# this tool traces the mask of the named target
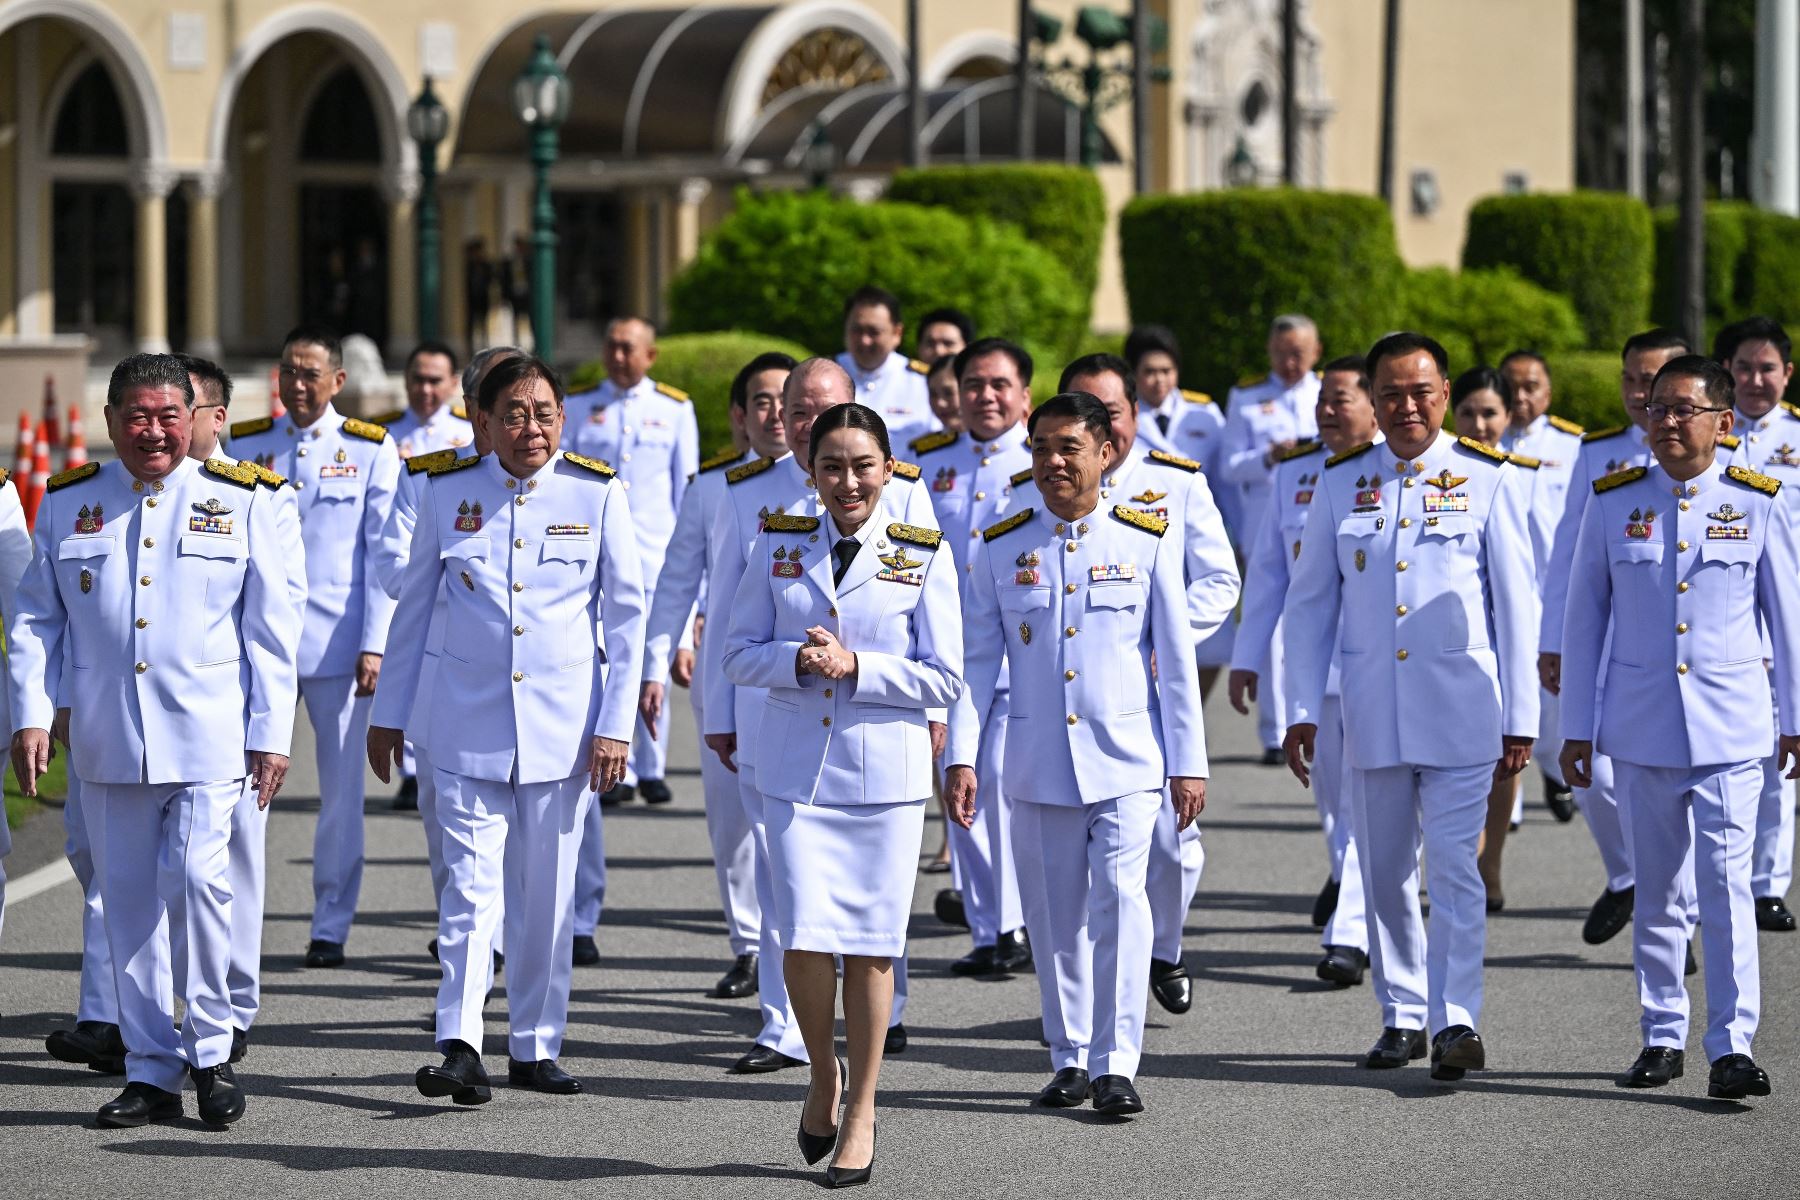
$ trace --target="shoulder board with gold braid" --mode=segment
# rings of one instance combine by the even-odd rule
[[[1780,402],[1781,407],[1787,411],[1789,415],[1800,418],[1800,405],[1785,400]]]
[[[452,406],[451,412],[454,417],[461,420],[469,420],[469,413],[466,404],[460,402]]]
[[[1368,441],[1334,455],[1327,459],[1325,466],[1331,468],[1351,460],[1373,449],[1376,444],[1372,441]]]
[[[1726,435],[1720,439],[1720,444],[1724,446],[1726,449],[1735,451],[1741,444],[1741,438],[1736,435]]]
[[[1583,443],[1591,443],[1625,434],[1630,427],[1626,425],[1619,425],[1584,433],[1582,437]]]
[[[772,514],[763,519],[763,529],[779,533],[799,533],[816,531],[821,523],[816,517],[779,514]]]
[[[1550,415],[1547,419],[1549,424],[1559,431],[1577,436],[1584,436],[1586,432],[1585,428],[1574,422],[1555,415]]]
[[[1264,383],[1269,377],[1267,373],[1247,375],[1240,379],[1235,386],[1236,389],[1248,389]]]
[[[894,475],[912,481],[918,481],[921,476],[921,470],[916,464],[896,460],[894,467]]]
[[[565,452],[562,456],[564,460],[572,465],[583,469],[607,480],[614,478],[616,474],[615,468],[602,460]]]
[[[369,418],[370,422],[384,426],[394,423],[404,416],[407,410],[403,409],[396,409]]]
[[[287,478],[258,463],[246,461],[241,464],[247,466],[255,472],[259,483],[272,489],[278,490],[289,482]]]
[[[1463,449],[1492,461],[1503,464],[1509,462],[1509,456],[1505,451],[1468,437],[1458,437],[1457,444]]]
[[[1010,484],[1015,487],[1020,486],[1032,479],[1032,471],[1029,467],[1016,473],[1010,477]]]
[[[4,468],[0,468],[0,487],[4,487],[10,476],[10,471]]]
[[[1780,481],[1770,476],[1739,466],[1729,466],[1726,471],[1727,476],[1740,483],[1771,496],[1777,495],[1782,485]]]
[[[1158,537],[1163,536],[1167,529],[1167,520],[1121,505],[1116,505],[1113,509],[1113,515],[1116,519],[1144,530]]]
[[[429,471],[435,466],[445,463],[459,456],[453,447],[427,453],[414,455],[404,461],[408,473],[416,474]]]
[[[748,455],[748,450],[728,449],[703,461],[698,466],[696,474],[703,474],[737,464]]]
[[[241,463],[228,463],[218,459],[208,458],[203,465],[209,474],[226,480],[246,489],[254,490],[258,482],[258,475],[249,465]]]
[[[1213,399],[1208,393],[1187,389],[1180,389],[1181,394],[1185,400],[1191,403],[1202,405],[1209,405],[1214,403]]]
[[[930,370],[930,365],[918,359],[909,359],[907,365],[909,370],[920,375],[928,375]]]
[[[1323,442],[1315,439],[1300,442],[1277,455],[1275,460],[1278,464],[1319,452],[1325,448]]]
[[[734,485],[770,469],[774,466],[777,460],[769,457],[762,457],[751,462],[732,468],[726,472],[727,485]]]
[[[453,457],[449,460],[436,462],[426,467],[427,475],[433,477],[465,469],[480,462],[482,458],[475,456]]]
[[[1029,520],[1034,515],[1034,509],[1026,508],[1009,516],[1000,522],[987,528],[983,534],[983,542],[990,542],[1018,528]]]
[[[1594,481],[1592,485],[1594,493],[1598,495],[1641,479],[1647,474],[1647,468],[1640,466],[1635,466],[1611,473]]]
[[[1191,473],[1198,473],[1201,469],[1201,464],[1193,460],[1159,450],[1153,450],[1147,456],[1150,460]]]
[[[47,491],[55,491],[93,476],[100,470],[98,462],[91,462],[66,470],[50,477],[46,484]]]
[[[1542,460],[1533,457],[1517,454],[1509,454],[1508,459],[1513,465],[1530,470],[1539,470],[1542,466]]]
[[[376,443],[384,441],[388,435],[386,430],[382,426],[353,418],[345,418],[341,428],[346,434]]]
[[[679,402],[690,402],[691,398],[688,393],[665,383],[657,382],[655,386],[655,391],[664,396]]]
[[[915,438],[908,442],[908,448],[916,455],[920,456],[955,444],[962,435],[949,431],[940,431]]]
[[[265,432],[273,428],[274,424],[273,418],[266,417],[233,423],[229,429],[230,436],[234,438],[251,436]]]
[[[891,538],[927,548],[935,548],[941,543],[942,532],[903,523],[893,523],[888,526],[888,533]]]

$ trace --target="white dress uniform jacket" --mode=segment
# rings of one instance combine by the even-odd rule
[[[863,370],[848,352],[842,352],[834,360],[850,375],[854,384],[856,401],[876,410],[886,423],[892,445],[898,447],[939,429],[939,424],[930,407],[927,379],[929,365],[894,352],[872,372]]]
[[[685,392],[646,378],[624,391],[607,379],[591,392],[568,397],[570,451],[602,461],[616,469],[619,486],[629,495],[646,589],[653,590],[688,482],[698,469],[698,431],[692,403]]]
[[[1749,417],[1737,410],[1734,432],[1743,444],[1733,459],[1739,464],[1787,483],[1800,482],[1800,407],[1783,401],[1769,412],[1758,418]]]
[[[1140,441],[1136,443],[1105,477],[1101,502],[1115,503],[1167,522],[1182,547],[1188,616],[1196,644],[1210,636],[1232,617],[1240,595],[1241,579],[1219,507],[1198,462],[1151,448]]]
[[[990,440],[979,440],[969,433],[937,432],[913,439],[909,448],[922,473],[921,481],[929,487],[932,509],[964,576],[970,572],[981,531],[997,522],[1014,506],[1015,476],[1024,471],[1028,479],[1032,452],[1022,426],[1016,425]]]
[[[398,413],[375,419],[387,429],[402,460],[447,449],[456,450],[473,447],[473,431],[467,410],[462,403],[445,403],[427,419],[422,419],[410,407]]]
[[[1263,459],[1270,445],[1282,441],[1303,441],[1318,437],[1315,410],[1321,384],[1319,374],[1310,371],[1291,387],[1272,374],[1259,380],[1242,382],[1229,393],[1217,475],[1221,482],[1236,488],[1240,540],[1247,539],[1261,524],[1262,511],[1268,499],[1272,469]]]
[[[1546,502],[1552,512],[1560,514],[1564,507],[1567,487],[1578,463],[1584,430],[1578,425],[1562,418],[1546,414],[1538,417],[1522,431],[1509,425],[1501,438],[1500,448],[1510,453],[1537,460],[1545,474]]]
[[[1138,438],[1147,449],[1160,450],[1197,462],[1208,477],[1223,484],[1225,413],[1209,394],[1189,389],[1177,389],[1155,405],[1141,398],[1138,407]],[[1233,539],[1252,537],[1254,531],[1240,530],[1236,509],[1237,489],[1232,486],[1214,487],[1214,499]]]
[[[1582,519],[1595,481],[1630,467],[1648,465],[1653,460],[1645,432],[1633,424],[1593,431],[1584,436],[1572,470],[1552,540],[1550,564],[1543,581],[1543,604],[1538,647],[1545,653],[1561,653],[1563,623],[1568,592],[1569,572]]]

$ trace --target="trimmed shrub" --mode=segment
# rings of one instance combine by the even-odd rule
[[[1627,420],[1620,396],[1620,377],[1622,366],[1619,354],[1605,351],[1574,351],[1547,355],[1552,379],[1552,412],[1581,425],[1590,431],[1620,425]]]
[[[1705,264],[1704,294],[1709,339],[1718,326],[1740,315],[1739,286],[1748,239],[1747,218],[1756,211],[1747,202],[1718,202],[1706,205],[1704,218]],[[1679,282],[1678,209],[1665,206],[1654,213],[1655,251],[1654,288],[1651,315],[1653,323],[1673,328],[1679,324],[1680,312]]]
[[[1492,365],[1512,349],[1529,348],[1545,354],[1581,349],[1586,337],[1569,299],[1529,283],[1507,269],[1454,271],[1439,267],[1407,272],[1400,325],[1426,333],[1440,341],[1449,353],[1453,374],[1473,366]]]
[[[708,235],[695,258],[669,287],[670,328],[682,332],[728,329],[750,320],[765,332],[834,354],[843,347],[841,302],[860,286],[873,284],[897,294],[908,319],[942,304],[968,311],[983,335],[1006,336],[1058,356],[1070,353],[1084,334],[1088,301],[1059,262],[1012,227],[942,209],[888,201],[864,204],[819,193],[739,191],[737,210]]]
[[[1800,332],[1800,218],[1761,210],[1753,210],[1745,216],[1746,245],[1744,261],[1740,271],[1741,286],[1739,310],[1733,316],[1760,314],[1771,316],[1793,332]]]
[[[1237,189],[1194,194],[1144,196],[1131,201],[1120,217],[1118,236],[1133,323],[1160,323],[1174,329],[1183,346],[1183,384],[1223,399],[1232,385],[1246,373],[1265,374],[1269,321],[1285,312],[1305,313],[1318,324],[1326,355],[1363,352],[1377,337],[1399,325],[1403,272],[1388,208],[1370,196],[1284,189]]]
[[[728,447],[731,439],[728,413],[730,382],[744,365],[761,352],[781,351],[803,360],[812,353],[798,343],[758,333],[735,331],[670,335],[658,339],[658,357],[650,372],[652,378],[688,392],[696,408],[702,460]],[[571,371],[567,383],[570,394],[595,388],[606,374],[602,361],[592,360]]]
[[[1462,264],[1466,268],[1512,267],[1522,278],[1569,298],[1583,324],[1588,346],[1600,350],[1614,349],[1646,326],[1651,296],[1654,244],[1651,213],[1643,202],[1622,194],[1579,191],[1560,195],[1488,196],[1470,210]]]

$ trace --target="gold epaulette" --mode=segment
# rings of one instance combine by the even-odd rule
[[[1257,386],[1265,382],[1269,377],[1267,373],[1253,374],[1240,379],[1235,386],[1238,389],[1246,389]]]
[[[1780,406],[1788,412],[1792,416],[1800,419],[1800,405],[1784,400],[1780,402]]]
[[[1150,460],[1191,473],[1198,473],[1201,469],[1201,464],[1193,460],[1159,450],[1153,450],[1147,456]]]
[[[817,531],[821,522],[816,517],[779,514],[771,514],[763,519],[763,528],[767,531],[782,533],[800,533]]]
[[[1550,415],[1547,419],[1551,426],[1562,432],[1578,436],[1585,436],[1586,432],[1585,428],[1576,423],[1555,415]]]
[[[1539,470],[1542,465],[1542,460],[1533,457],[1517,454],[1508,454],[1508,459],[1513,465],[1530,470]]]
[[[4,468],[0,468],[0,487],[3,487],[10,477],[10,470]]]
[[[1592,485],[1594,493],[1598,495],[1643,478],[1647,473],[1647,468],[1639,465],[1617,471],[1595,480]]]
[[[452,415],[457,418],[465,421],[470,420],[468,410],[465,403],[457,403],[451,409]]]
[[[888,526],[888,534],[893,539],[928,548],[935,548],[941,543],[942,532],[903,523],[893,523]]]
[[[1726,471],[1727,476],[1740,483],[1771,496],[1777,495],[1782,485],[1780,481],[1770,476],[1739,466],[1729,466]]]
[[[277,490],[288,483],[287,478],[258,463],[245,461],[241,464],[247,466],[257,474],[257,481],[264,486]]]
[[[1583,443],[1591,443],[1621,435],[1627,432],[1631,426],[1625,425],[1619,425],[1589,432],[1583,434],[1582,439]]]
[[[437,451],[415,455],[405,460],[405,466],[408,473],[416,474],[430,471],[434,466],[445,463],[458,457],[455,448],[445,448]]]
[[[52,476],[47,480],[46,490],[52,492],[93,476],[100,469],[98,462],[90,462],[80,466],[69,469]]]
[[[753,477],[773,467],[777,460],[769,457],[762,457],[751,462],[738,466],[727,471],[726,477],[728,485],[735,485],[745,480]]]
[[[912,439],[908,444],[908,448],[916,455],[921,456],[957,443],[961,434],[949,431],[940,431]]]
[[[930,364],[917,359],[908,359],[908,369],[913,372],[922,375],[928,375],[930,370]]]
[[[373,423],[385,426],[399,420],[407,412],[406,408],[390,411],[368,418]]]
[[[1209,405],[1214,403],[1213,399],[1208,393],[1187,389],[1180,389],[1180,393],[1187,402],[1202,405]]]
[[[226,480],[246,489],[254,490],[258,482],[257,473],[246,463],[230,463],[210,457],[204,464],[205,470],[210,474]]]
[[[564,452],[563,459],[567,462],[610,481],[615,476],[617,471],[611,465],[602,460]]]
[[[1458,437],[1457,444],[1466,450],[1498,463],[1505,463],[1509,462],[1509,456],[1505,451],[1468,437]]]
[[[736,464],[747,456],[748,450],[728,449],[701,462],[698,466],[696,474],[703,474]]]
[[[1321,451],[1324,447],[1324,442],[1315,439],[1300,442],[1279,454],[1274,460],[1278,463],[1285,462]]]
[[[1168,524],[1166,520],[1122,505],[1116,505],[1112,511],[1115,518],[1160,537],[1165,534]]]
[[[468,468],[480,462],[482,458],[475,456],[453,457],[449,460],[436,462],[425,468],[428,476],[436,476]]]
[[[232,438],[251,436],[265,432],[273,428],[275,419],[268,417],[233,423],[229,428],[229,433]]]
[[[918,481],[921,476],[921,469],[915,464],[896,460],[893,469],[896,476],[912,481]]]
[[[654,389],[657,393],[680,402],[689,402],[691,398],[688,393],[665,383],[657,382]]]
[[[1355,458],[1373,449],[1376,444],[1372,441],[1368,441],[1334,455],[1327,459],[1325,466],[1331,468]]]
[[[1032,479],[1033,473],[1031,468],[1027,468],[1016,473],[1010,477],[1010,484],[1015,487],[1020,486]]]
[[[1741,438],[1736,435],[1727,434],[1721,438],[1719,443],[1727,449],[1735,451],[1741,444]]]
[[[345,418],[341,427],[344,433],[369,441],[379,443],[385,440],[388,435],[386,429],[379,425],[352,418]]]
[[[1026,508],[1009,516],[1000,522],[987,528],[983,534],[984,542],[990,542],[1020,527],[1032,517],[1034,510],[1030,508]]]

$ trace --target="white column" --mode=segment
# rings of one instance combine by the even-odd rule
[[[219,197],[226,181],[222,167],[201,172],[186,183],[189,214],[188,259],[188,351],[196,356],[217,361],[222,357],[221,313],[219,279],[220,248],[219,225]]]
[[[1800,215],[1800,0],[1758,0],[1757,10],[1752,195],[1759,206],[1790,215]]]
[[[167,277],[166,198],[176,182],[172,172],[155,164],[148,164],[133,170],[131,189],[135,204],[136,243],[134,332],[137,349],[142,352],[165,353],[170,349],[167,333]]]
[[[710,193],[712,185],[707,179],[695,177],[684,180],[679,189],[674,267],[678,269],[691,262],[697,253],[701,236],[701,207]]]
[[[383,178],[381,190],[388,207],[389,223],[388,246],[388,335],[383,357],[393,362],[411,349],[418,337],[415,260],[416,250],[415,206],[421,182],[416,170],[403,167]]]

